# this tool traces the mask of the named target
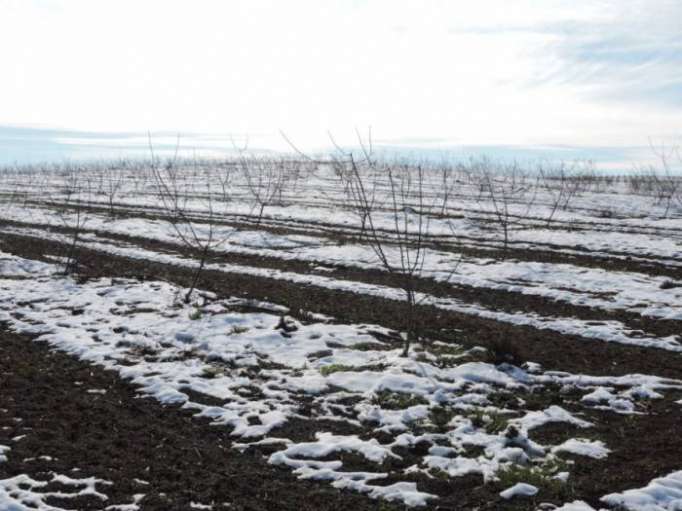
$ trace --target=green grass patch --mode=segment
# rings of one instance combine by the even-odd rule
[[[554,498],[564,500],[570,500],[574,495],[574,490],[570,480],[563,481],[554,477],[561,472],[567,472],[569,467],[564,461],[557,459],[538,465],[530,465],[526,466],[518,465],[509,465],[497,471],[496,475],[499,480],[497,483],[501,489],[506,489],[511,487],[518,483],[525,483],[530,484],[538,488],[540,492],[546,498]]]
[[[471,421],[474,426],[478,428],[483,428],[489,434],[497,434],[505,430],[508,426],[510,417],[502,413],[494,411],[489,411],[482,409],[475,409],[464,414],[471,420]]]
[[[429,411],[429,420],[438,431],[444,432],[447,428],[449,423],[457,414],[454,409],[443,406],[434,406]]]
[[[341,364],[332,364],[321,367],[319,371],[325,377],[336,372],[356,371],[358,369],[357,367]]]
[[[388,390],[383,390],[376,393],[373,397],[371,403],[385,409],[391,409],[396,410],[408,408],[412,406],[423,405],[429,404],[427,400],[421,396],[409,393],[395,392]]]

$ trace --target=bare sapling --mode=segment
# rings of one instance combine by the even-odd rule
[[[536,185],[520,167],[515,163],[504,166],[493,166],[489,160],[481,160],[478,165],[478,177],[480,181],[480,196],[479,201],[485,200],[487,208],[486,212],[492,213],[492,220],[502,232],[503,240],[502,258],[507,258],[511,232],[514,226],[520,219],[528,217],[530,210],[533,205],[537,191]],[[525,207],[525,211],[521,211],[518,207]],[[535,192],[529,198],[530,191]]]
[[[114,165],[111,165],[106,168],[106,172],[99,174],[103,176],[102,191],[106,197],[108,206],[108,212],[110,217],[115,217],[115,201],[124,183],[124,176],[122,168],[118,168]]]
[[[363,241],[366,237],[369,220],[374,211],[382,208],[380,193],[380,172],[372,156],[371,130],[366,145],[358,132],[358,139],[363,150],[363,157],[359,160],[352,152],[348,153],[340,146],[336,142],[332,134],[328,133],[331,142],[336,149],[336,154],[332,156],[331,164],[333,172],[342,183],[345,201],[351,211],[356,214],[359,219],[360,225],[358,240]],[[355,189],[359,184],[363,184],[361,190]],[[362,191],[362,198],[357,195],[358,191]]]
[[[8,210],[14,207],[19,202],[22,192],[22,188],[19,176],[19,169],[13,169],[9,167],[0,168],[0,183],[2,183],[2,193],[0,193],[0,204],[2,204],[4,210]]]
[[[667,218],[674,204],[678,203],[682,203],[682,179],[674,171],[674,162],[676,159],[682,171],[682,154],[678,146],[667,149],[665,147],[657,148],[651,143],[651,148],[661,164],[659,172],[651,168],[650,173],[653,190],[657,203],[665,208],[662,217]]]
[[[555,167],[548,167],[542,164],[538,165],[537,172],[538,178],[542,179],[542,188],[548,198],[548,202],[549,212],[546,218],[546,227],[550,226],[558,210],[566,211],[574,197],[580,194],[584,186],[583,182],[585,174],[577,171],[579,163],[575,163],[571,166],[562,161]],[[591,162],[586,162],[585,165],[591,165]]]
[[[544,191],[548,198],[549,213],[548,213],[545,226],[549,228],[557,211],[564,200],[564,196],[566,192],[565,182],[564,163],[562,162],[558,169],[548,169],[541,164],[538,167],[538,175],[542,178]]]
[[[379,176],[374,165],[358,165],[352,155],[347,159],[335,159],[333,163],[334,172],[341,179],[344,189],[344,195],[351,211],[356,214],[359,219],[360,227],[358,238],[361,241],[365,239],[370,218],[375,210],[380,206],[378,194]],[[362,197],[357,196],[358,191],[362,191]],[[362,182],[362,189],[358,190],[359,183]]]
[[[403,356],[408,356],[411,346],[421,340],[421,331],[417,308],[421,301],[417,297],[416,286],[424,267],[426,252],[425,242],[429,231],[430,219],[425,201],[424,184],[424,172],[421,166],[414,168],[407,165],[383,165],[379,166],[367,156],[361,166],[351,153],[347,160],[350,178],[350,198],[355,209],[362,212],[362,218],[367,227],[363,229],[363,240],[372,248],[382,267],[392,275],[396,276],[400,287],[404,293],[406,333],[403,340]],[[375,183],[368,183],[366,178],[374,173],[368,171],[368,167],[374,170],[380,169],[387,179],[389,213],[375,208]]]
[[[234,164],[230,160],[217,165],[214,173],[207,171],[206,179],[208,180],[214,177],[216,178],[220,187],[219,193],[221,202],[226,205],[229,203],[232,197],[231,187],[232,187]]]
[[[228,235],[219,233],[219,215],[212,192],[211,179],[200,180],[191,186],[189,181],[180,176],[182,172],[191,170],[198,176],[196,162],[193,169],[181,169],[176,166],[177,158],[168,161],[161,166],[155,158],[150,136],[151,166],[151,171],[155,184],[157,196],[164,212],[164,218],[168,221],[180,243],[190,250],[199,259],[191,278],[190,285],[183,298],[184,304],[189,304],[211,252],[225,243]],[[201,196],[201,217],[193,213],[188,205],[190,196],[195,189],[204,186],[206,191]]]
[[[441,188],[440,192],[442,195],[442,200],[440,212],[440,216],[445,216],[452,193],[459,183],[458,180],[458,175],[454,166],[447,162],[443,162],[440,166],[441,179],[440,188]]]
[[[63,275],[70,275],[78,272],[80,267],[79,245],[88,220],[88,209],[87,204],[92,192],[92,180],[77,168],[66,168],[63,187],[58,191],[62,192],[52,202],[57,204],[55,212],[68,237],[65,253],[63,257]]]
[[[279,198],[280,203],[286,178],[286,167],[283,163],[273,159],[259,158],[250,158],[242,157],[240,160],[240,167],[246,183],[247,190],[254,202],[254,206],[258,213],[256,222],[256,226],[259,226],[263,218],[264,212],[266,207],[274,203],[276,198]]]
[[[39,168],[29,167],[24,176],[24,186],[22,194],[22,207],[27,207],[32,198],[42,197],[45,186],[45,175]]]

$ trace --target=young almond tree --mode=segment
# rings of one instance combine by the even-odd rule
[[[485,159],[477,163],[478,177],[480,183],[481,197],[478,199],[486,202],[485,206],[491,209],[493,222],[501,229],[503,237],[503,258],[507,257],[511,231],[514,225],[521,218],[527,217],[534,202],[537,186],[529,177],[516,163],[505,166],[494,166],[489,160]],[[519,210],[525,206],[525,212]]]
[[[79,244],[88,219],[87,201],[91,198],[92,188],[91,180],[79,168],[68,166],[62,175],[63,179],[62,187],[58,190],[59,195],[51,201],[56,205],[55,213],[68,235],[69,239],[63,259],[63,274],[68,275],[77,272],[79,267]]]
[[[332,163],[332,167],[335,173],[340,179],[344,187],[344,195],[348,201],[351,210],[359,218],[360,224],[360,232],[357,238],[361,241],[364,240],[367,232],[369,218],[375,210],[381,209],[378,196],[379,178],[371,165],[366,169],[361,171],[350,155],[349,160],[335,159]],[[362,186],[360,187],[359,177],[362,177]],[[357,195],[361,190],[362,196]]]
[[[660,172],[652,169],[651,174],[655,198],[659,205],[664,205],[665,209],[662,217],[667,218],[672,208],[675,203],[682,203],[682,179],[679,174],[679,170],[682,170],[682,154],[679,147],[673,147],[669,149],[662,147],[658,149],[651,144],[652,150],[660,162]],[[681,168],[676,171],[674,169],[674,162],[676,159]]]
[[[417,312],[417,307],[421,301],[417,299],[416,287],[423,270],[425,261],[425,243],[429,232],[430,216],[425,202],[424,173],[422,166],[412,167],[405,165],[377,165],[368,155],[360,164],[351,153],[345,162],[348,167],[350,198],[354,208],[360,212],[363,224],[362,238],[373,250],[383,268],[396,277],[404,294],[406,333],[403,344],[403,356],[408,356],[410,347],[420,339],[420,329]],[[388,213],[375,207],[375,184],[368,185],[377,171],[387,178],[387,196]],[[381,219],[388,220],[387,224],[381,225]],[[343,164],[339,159],[335,165]]]
[[[573,198],[580,194],[583,187],[582,180],[586,177],[584,173],[579,172],[580,169],[589,170],[592,164],[591,162],[585,162],[579,167],[577,162],[570,166],[561,161],[556,167],[548,167],[544,165],[539,165],[537,169],[538,178],[543,180],[543,188],[548,200],[549,212],[546,218],[546,226],[549,227],[556,213],[559,209],[566,211]]]
[[[106,196],[107,200],[109,216],[114,217],[115,215],[115,205],[116,199],[124,184],[124,177],[123,168],[117,166],[112,164],[106,167],[100,174],[102,180],[101,187],[102,193]]]
[[[176,167],[177,158],[170,160],[161,166],[154,156],[150,140],[150,149],[152,153],[151,171],[156,187],[156,191],[166,218],[180,242],[198,256],[198,264],[193,274],[189,288],[186,293],[183,300],[185,304],[189,304],[193,293],[196,288],[211,251],[221,246],[228,239],[226,234],[221,235],[218,229],[219,214],[216,210],[212,192],[211,180],[207,177],[197,183],[181,177],[181,173],[189,170]],[[201,213],[190,211],[189,200],[196,188],[203,188],[201,195]],[[194,175],[198,175],[195,161],[194,166]]]
[[[280,161],[269,158],[250,158],[242,157],[240,161],[242,173],[244,177],[248,191],[255,203],[258,213],[256,225],[260,225],[266,207],[273,204],[278,197],[281,202],[282,193],[287,179],[287,174],[288,168],[284,161]]]

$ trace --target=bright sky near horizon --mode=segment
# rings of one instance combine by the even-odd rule
[[[682,0],[448,0],[0,0],[0,51],[4,77],[0,82],[0,125],[43,126],[96,131],[146,131],[272,134],[282,130],[304,148],[327,144],[328,129],[342,142],[354,137],[354,128],[371,126],[376,139],[392,143],[551,144],[615,146],[646,145],[648,139],[667,140],[682,137]]]

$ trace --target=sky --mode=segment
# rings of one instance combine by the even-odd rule
[[[110,133],[201,134],[274,149],[287,145],[280,133],[305,150],[328,146],[330,131],[339,144],[349,144],[370,128],[376,144],[433,147],[460,145],[603,147],[631,148],[648,146],[649,140],[671,144],[682,139],[682,0],[669,0],[323,0],[0,0],[0,126]]]

